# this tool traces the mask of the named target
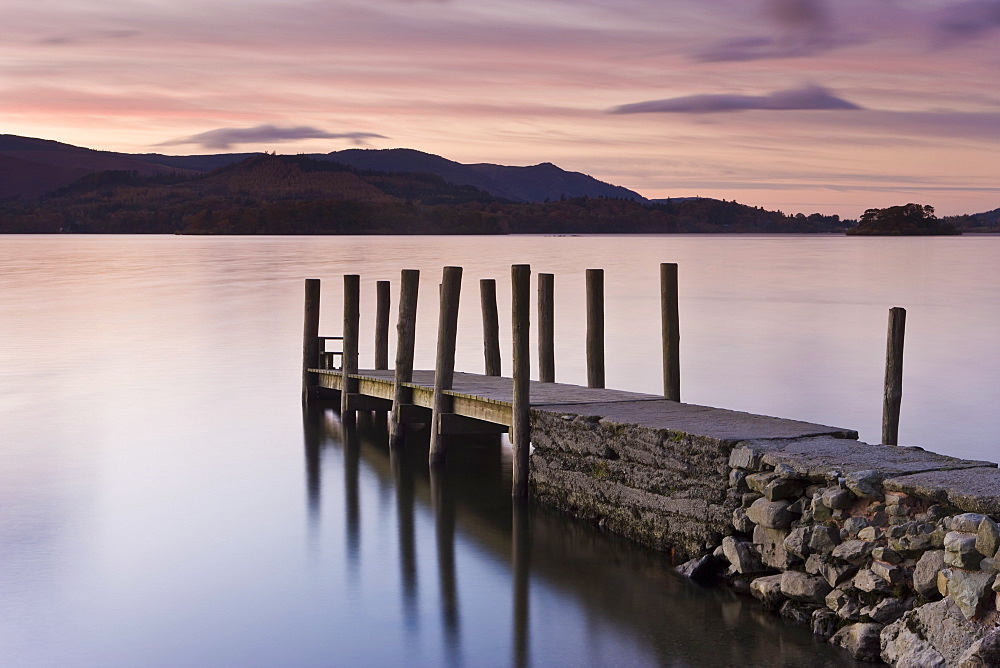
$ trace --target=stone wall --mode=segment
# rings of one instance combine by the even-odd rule
[[[637,424],[619,416],[580,414],[569,409],[532,411],[532,477],[534,497],[687,561],[677,569],[689,578],[720,578],[792,621],[809,625],[815,634],[845,648],[857,658],[909,666],[1000,666],[999,614],[1000,476],[995,464],[946,457],[915,448],[870,445],[851,439],[851,432],[818,426],[728,412],[695,413],[675,403],[671,417]],[[754,433],[780,433],[781,438],[738,438]]]

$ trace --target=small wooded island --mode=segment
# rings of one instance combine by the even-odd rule
[[[865,211],[857,225],[846,230],[846,235],[916,236],[931,235],[957,235],[962,233],[951,223],[936,218],[933,206],[908,203],[909,204],[881,209],[872,208]]]

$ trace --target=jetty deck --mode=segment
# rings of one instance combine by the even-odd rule
[[[855,430],[667,400],[663,396],[603,388],[592,388],[570,384],[530,381],[530,410],[555,414],[599,417],[605,421],[673,432],[733,443],[746,440],[797,438],[815,436],[855,439],[859,436]],[[451,417],[441,421],[440,434],[454,434],[505,432],[511,426],[513,409],[513,378],[454,372],[452,389],[444,391],[452,400]],[[394,388],[394,370],[359,370],[348,377],[357,382],[357,391],[349,400],[350,408],[358,410],[391,410]],[[411,407],[404,411],[401,422],[429,423],[433,406],[434,370],[414,370],[412,380],[402,384],[412,391]],[[309,369],[315,374],[320,387],[329,390],[342,391],[344,374],[340,369]]]

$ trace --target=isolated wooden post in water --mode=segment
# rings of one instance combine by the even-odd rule
[[[586,295],[587,329],[586,342],[588,387],[595,388],[605,388],[604,315],[604,269],[586,269]]]
[[[412,398],[412,389],[403,385],[412,381],[414,358],[415,330],[419,281],[419,270],[404,270],[401,273],[397,329],[397,345],[395,365],[392,416],[389,423],[389,446],[395,448],[403,444],[404,431],[400,423],[401,405],[409,404]]]
[[[549,273],[538,273],[538,344],[539,378],[541,382],[555,383],[554,311],[554,275]]]
[[[678,268],[676,263],[662,263],[660,267],[661,289],[661,310],[662,330],[664,395],[668,400],[680,401],[680,336],[678,302]]]
[[[444,413],[450,413],[452,409],[452,398],[444,392],[453,388],[458,315],[462,272],[462,267],[444,267],[440,294],[440,308],[436,363],[429,458],[430,464],[439,464],[444,462],[446,455],[445,437],[440,432],[440,416]]]
[[[529,334],[530,314],[530,265],[513,265],[511,274],[512,280],[513,382],[512,423],[509,434],[513,453],[513,477],[512,494],[517,499],[527,499],[529,487],[530,409],[530,338]]]
[[[390,281],[376,281],[376,315],[374,368],[379,371],[388,369],[390,298]]]
[[[499,321],[496,291],[496,279],[481,279],[480,285],[484,338],[485,376],[501,376],[501,357],[499,337]]]
[[[341,422],[353,422],[354,413],[348,410],[349,395],[357,392],[357,378],[351,379],[350,374],[356,374],[358,370],[360,315],[360,275],[344,275],[344,313],[343,336],[342,375],[341,400]]]
[[[309,372],[308,368],[318,368],[320,353],[319,329],[320,311],[320,279],[305,279],[303,347],[302,376],[302,398],[304,402],[309,400],[310,388],[317,385],[315,374]]]
[[[892,307],[889,312],[885,377],[882,434],[882,443],[888,445],[897,445],[902,389],[903,353],[906,311],[902,307]]]

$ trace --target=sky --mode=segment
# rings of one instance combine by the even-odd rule
[[[419,149],[462,162],[526,165],[548,162],[632,189],[647,197],[711,196],[791,213],[827,213],[857,219],[865,209],[914,202],[933,205],[942,216],[1000,208],[1000,0],[228,0],[0,0],[0,133],[44,138],[102,150],[180,154],[239,151],[326,152],[352,147]]]

